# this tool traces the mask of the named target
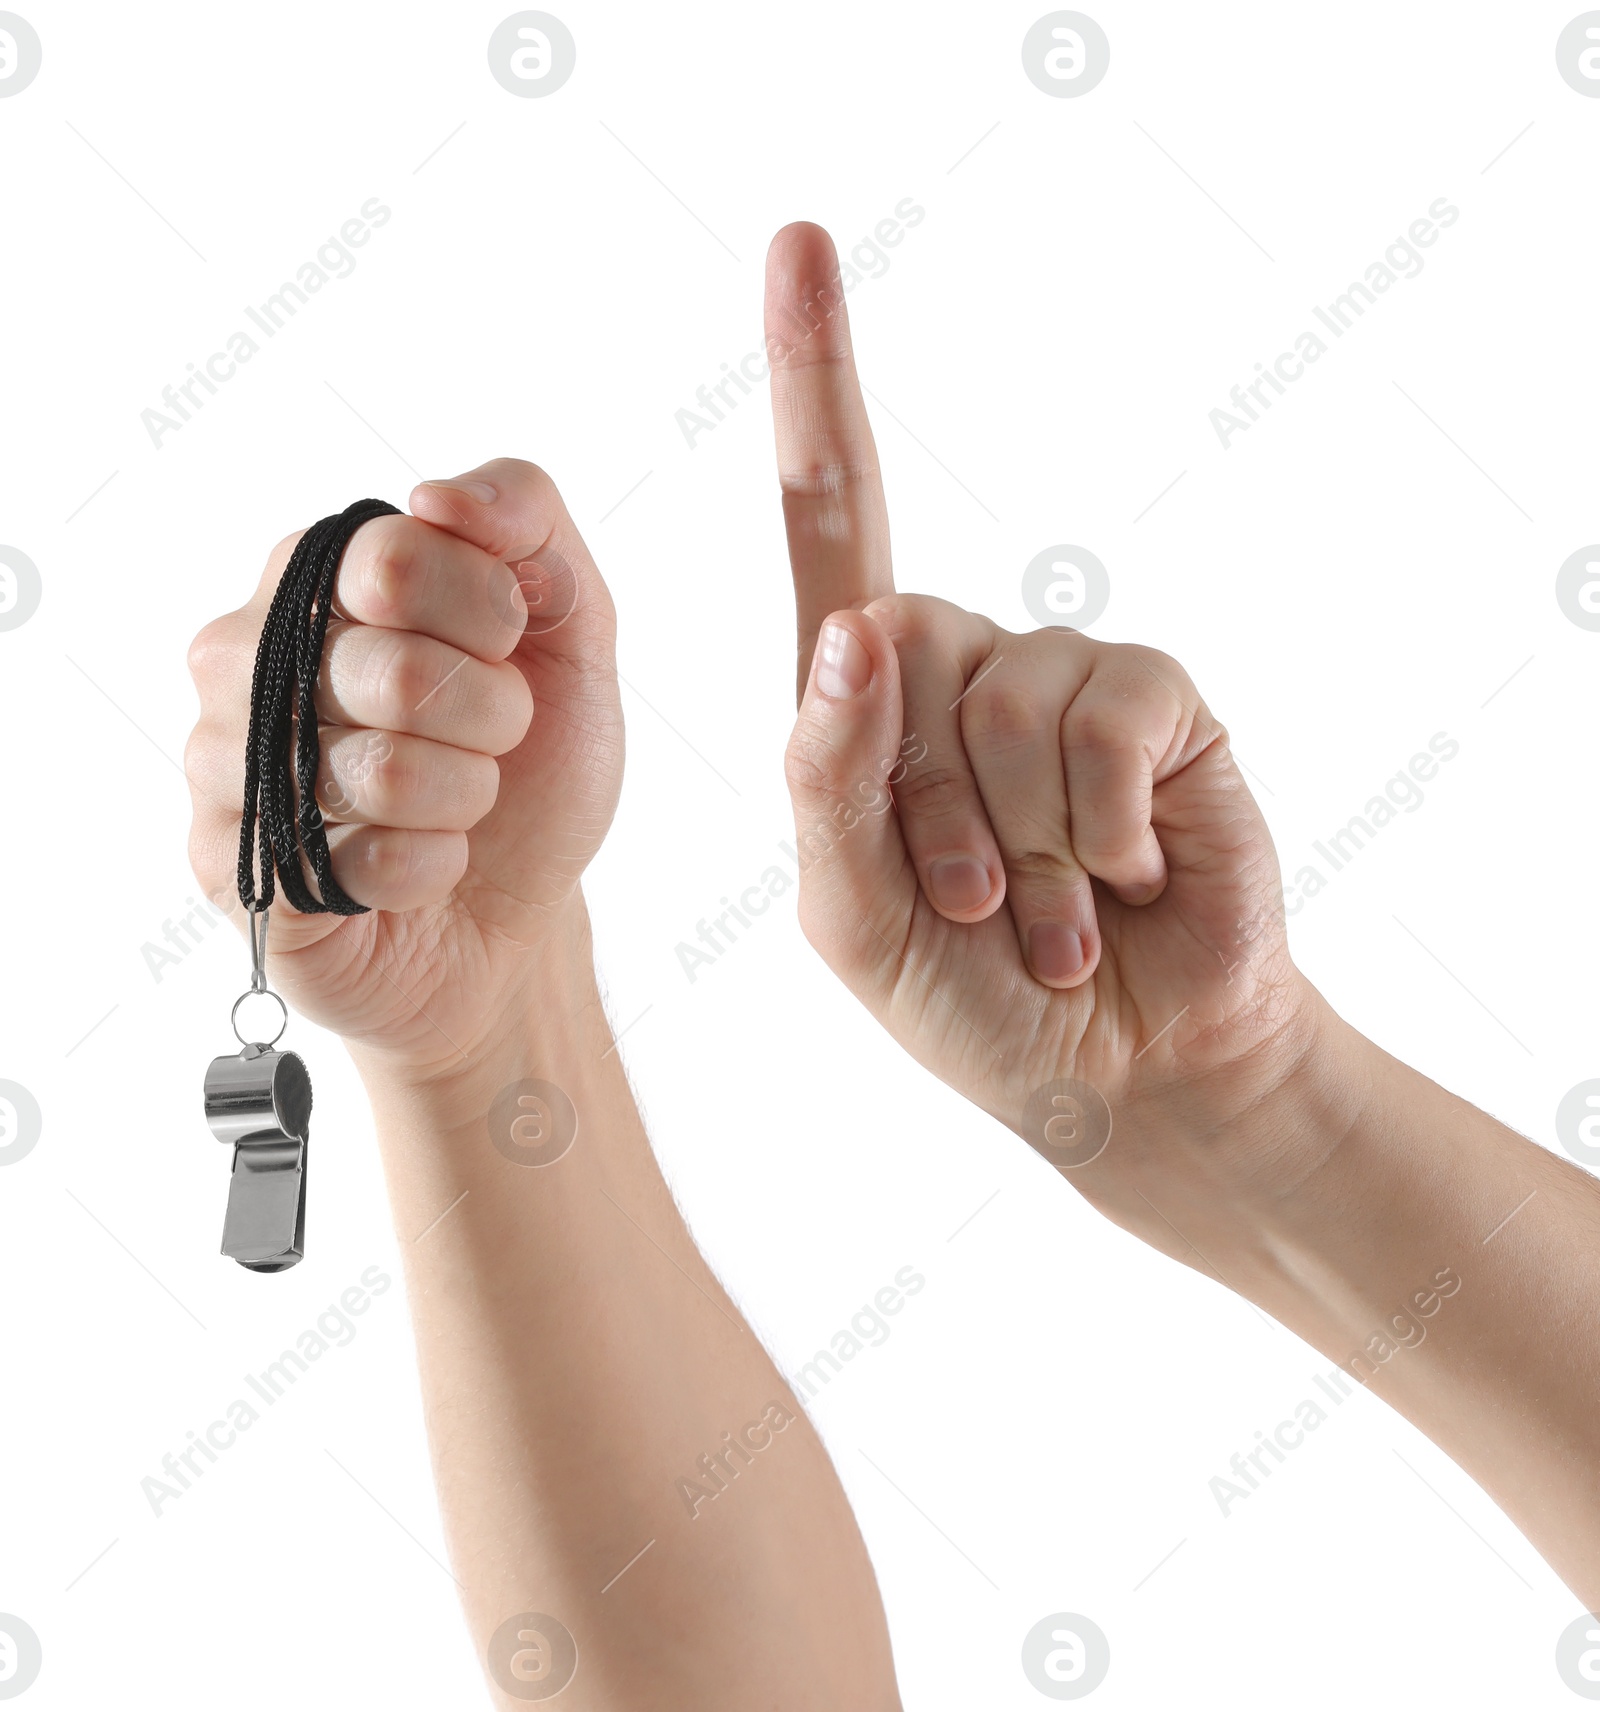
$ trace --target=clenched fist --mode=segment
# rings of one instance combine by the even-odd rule
[[[609,826],[620,787],[624,740],[614,661],[615,614],[604,583],[548,475],[528,463],[498,459],[456,480],[419,486],[411,496],[412,516],[382,516],[360,527],[339,568],[315,706],[323,743],[317,791],[339,884],[371,913],[298,915],[280,895],[271,912],[270,978],[304,1015],[403,1064],[411,1077],[446,1074],[472,1057],[536,972],[535,951],[581,916],[577,882]],[[194,805],[190,860],[211,897],[231,897],[237,859],[252,667],[265,614],[298,535],[276,547],[251,602],[202,629],[189,654],[202,711],[185,756]]]
[[[920,1062],[1025,1136],[1107,1212],[1165,1249],[1183,1250],[1154,1208],[1169,1201],[1224,1210],[1241,1183],[1279,1173],[1273,1193],[1313,1162],[1236,1157],[1224,1132],[1231,1107],[1245,1109],[1266,1077],[1289,1072],[1322,1005],[1287,956],[1273,845],[1219,725],[1178,663],[1149,648],[1101,643],[1064,628],[1019,635],[941,600],[894,592],[885,501],[852,354],[832,243],[818,227],[796,224],[777,235],[768,260],[768,326],[781,348],[799,325],[814,329],[797,347],[774,350],[773,391],[777,452],[797,604],[802,703],[786,759],[799,839],[811,854],[799,905],[806,934],[852,991]],[[1113,1146],[1099,1148],[1112,1112],[1122,1126]],[[1200,1132],[1207,1144],[1187,1150],[1177,1136]],[[1188,1101],[1192,1122],[1168,1121]]]

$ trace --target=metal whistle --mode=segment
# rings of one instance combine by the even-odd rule
[[[204,1112],[213,1135],[234,1150],[221,1252],[254,1271],[273,1272],[286,1269],[303,1259],[307,1142],[312,1093],[306,1066],[297,1054],[252,1043],[238,1053],[213,1058],[204,1080]]]
[[[307,1146],[312,1093],[308,1071],[298,1054],[274,1049],[288,1021],[287,1005],[267,985],[265,967],[268,909],[252,906],[249,911],[252,987],[234,1003],[231,1021],[243,1050],[212,1059],[204,1080],[204,1112],[213,1136],[234,1149],[221,1252],[249,1269],[267,1273],[285,1270],[303,1259]],[[271,998],[282,1012],[282,1025],[270,1041],[248,1042],[239,1032],[239,1007],[256,994]]]

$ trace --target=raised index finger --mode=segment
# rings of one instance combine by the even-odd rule
[[[825,229],[801,221],[781,229],[768,249],[765,316],[777,458],[797,609],[799,691],[804,690],[818,632],[829,612],[861,606],[893,590],[887,513],[875,448],[855,367],[835,248]]]

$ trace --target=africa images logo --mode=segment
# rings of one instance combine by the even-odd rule
[[[1331,348],[1321,332],[1339,340],[1401,279],[1415,279],[1424,270],[1425,259],[1421,252],[1437,243],[1440,234],[1459,220],[1459,210],[1442,195],[1429,204],[1426,216],[1413,220],[1404,236],[1397,236],[1357,281],[1353,280],[1325,306],[1313,305],[1311,312],[1323,332],[1308,328],[1295,338],[1293,350],[1282,351],[1269,367],[1257,361],[1255,377],[1230,391],[1230,409],[1214,408],[1208,417],[1223,449],[1228,451],[1232,439],[1260,421],[1262,415],[1272,408],[1274,396],[1281,397]]]

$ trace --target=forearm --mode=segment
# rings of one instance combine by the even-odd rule
[[[573,1634],[582,1664],[562,1703],[585,1709],[756,1705],[888,1709],[898,1705],[879,1595],[852,1516],[827,1455],[775,1367],[695,1248],[653,1158],[597,995],[582,912],[524,984],[528,1002],[502,1016],[496,1037],[446,1083],[414,1088],[392,1063],[360,1061],[375,1110],[397,1228],[406,1262],[432,1448],[457,1573],[480,1658],[507,1617],[546,1612]],[[556,1085],[573,1104],[577,1135],[556,1159],[567,1129],[537,1098],[520,1112],[507,1088],[526,1080]]]
[[[1325,1011],[1315,1042],[1283,1085],[1243,1117],[1233,1143],[1267,1154],[1289,1136],[1313,1165],[1248,1208],[1251,1238],[1221,1243],[1212,1257],[1230,1282],[1412,1420],[1486,1489],[1586,1604],[1600,1605],[1600,1362],[1593,1330],[1600,1319],[1600,1183],[1401,1064]]]

